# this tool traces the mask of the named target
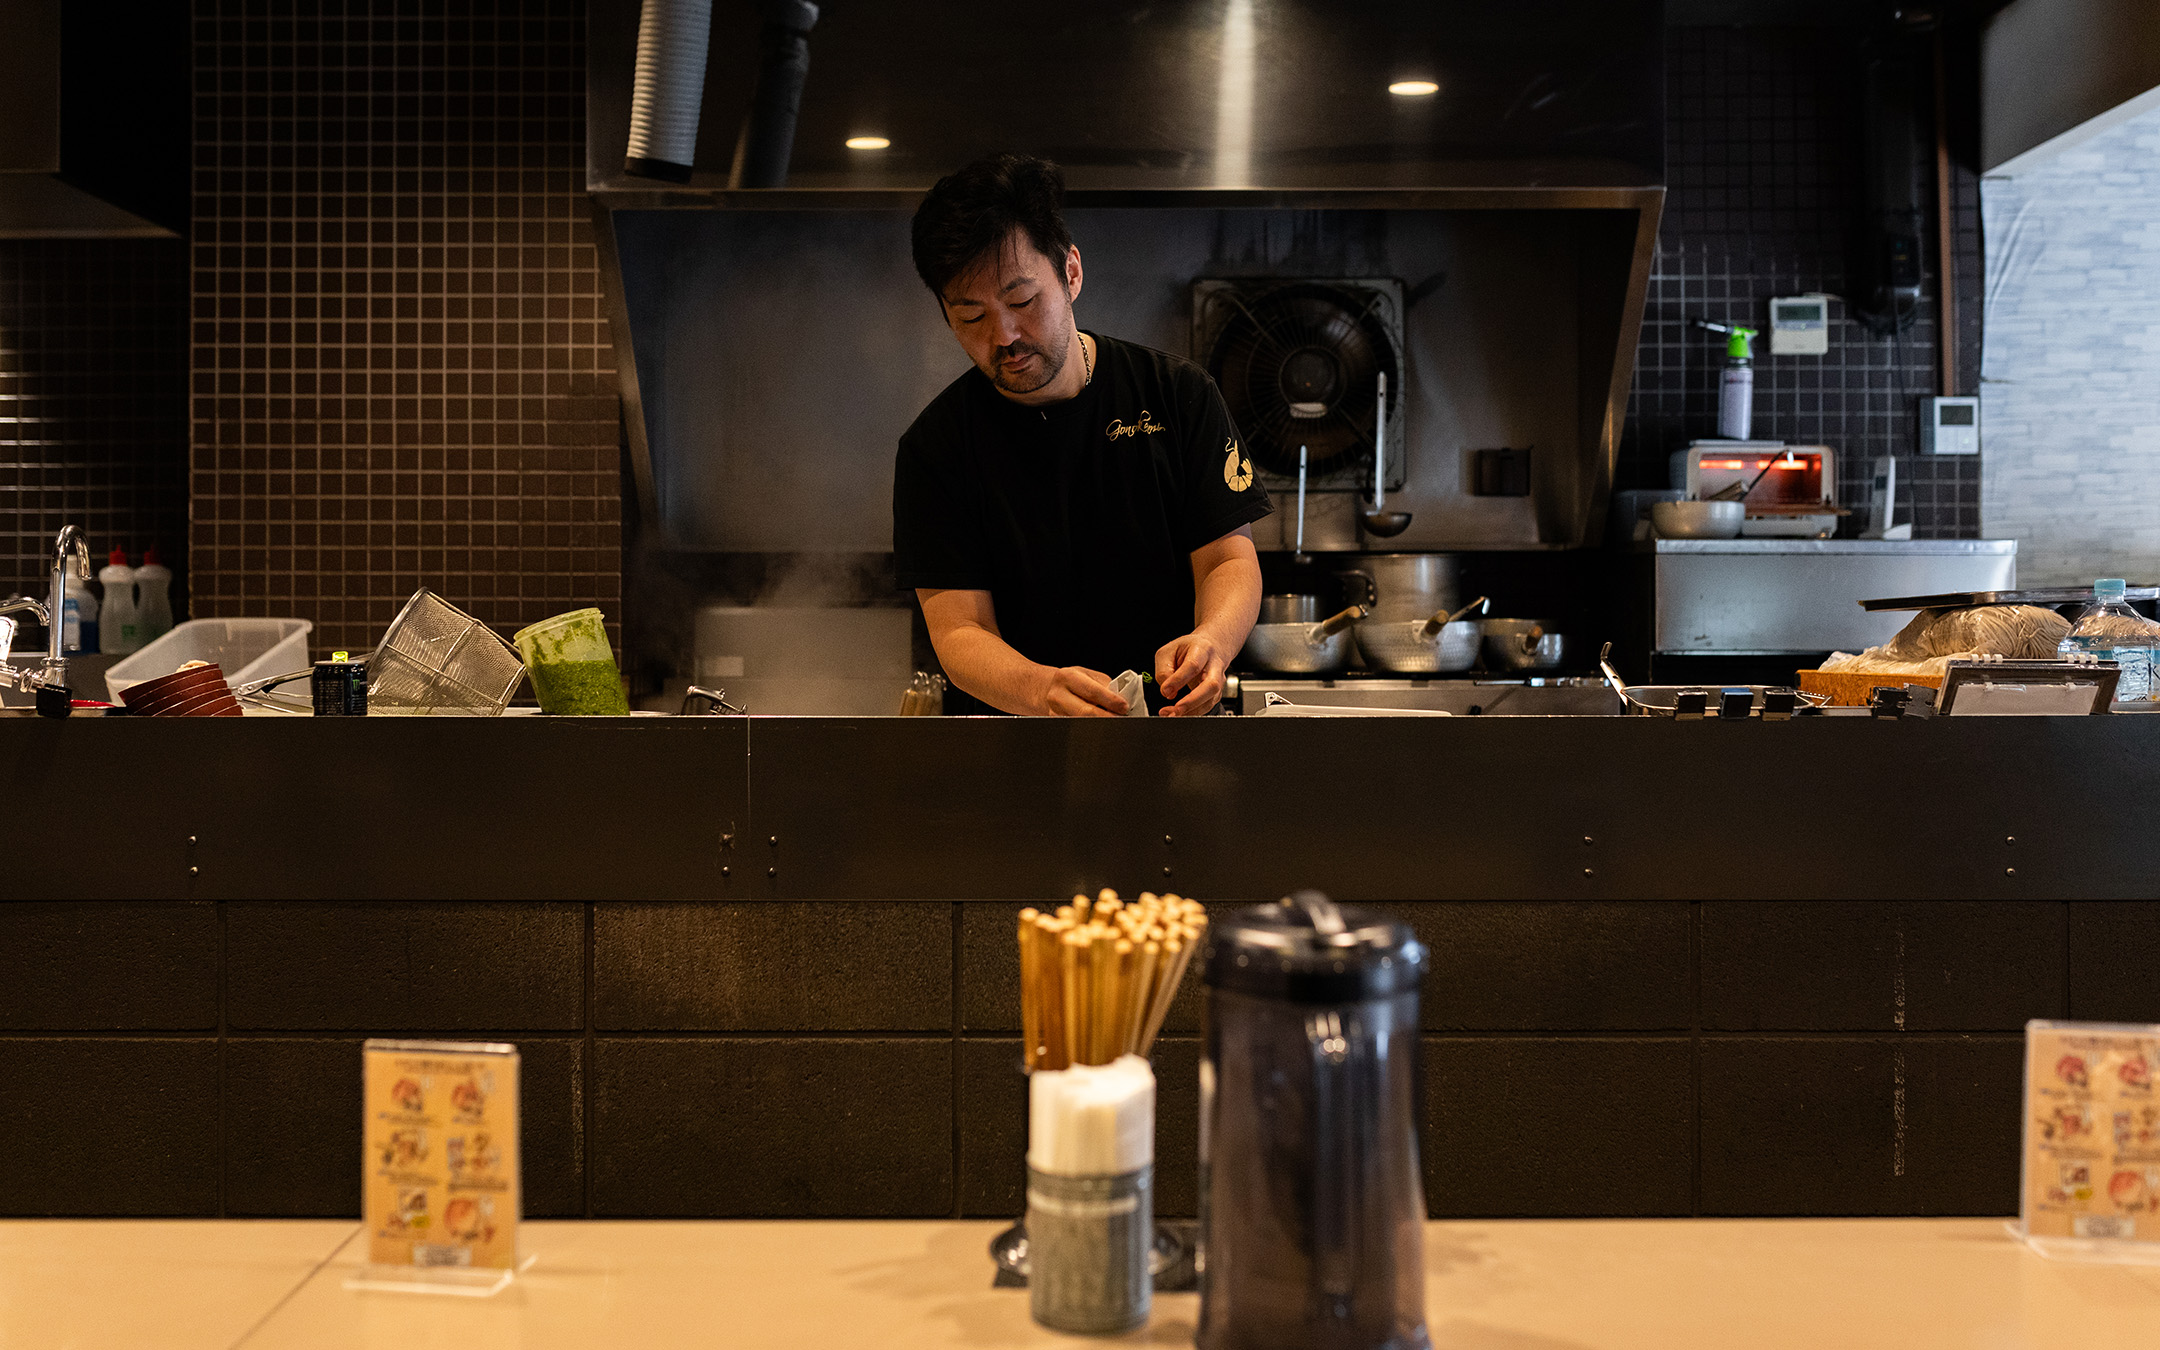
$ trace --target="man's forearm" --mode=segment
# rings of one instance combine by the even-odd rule
[[[1222,560],[1201,577],[1195,589],[1195,631],[1212,639],[1227,656],[1234,656],[1243,645],[1257,617],[1261,601],[1262,579],[1256,558],[1234,556]]]
[[[963,691],[1001,711],[1022,715],[1040,715],[1049,672],[1048,668],[1029,660],[998,635],[974,624],[954,628],[932,642],[946,675]]]

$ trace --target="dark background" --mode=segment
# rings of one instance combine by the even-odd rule
[[[523,1053],[526,1205],[531,1216],[1017,1216],[1026,1129],[1011,902],[372,903],[308,901],[11,903],[0,907],[0,1074],[12,1085],[0,1109],[11,1143],[0,1159],[0,1214],[347,1217],[359,1209],[359,1042],[372,1033],[512,1041]],[[2030,1016],[2148,1020],[2154,1010],[2139,958],[2160,943],[2151,902],[1561,901],[1395,903],[1437,953],[1424,1002],[1424,1162],[1435,1216],[2013,1214],[2016,1210],[2022,1024]],[[1158,1044],[1158,1209],[1187,1216],[1195,1210],[1197,1000],[1187,997]]]

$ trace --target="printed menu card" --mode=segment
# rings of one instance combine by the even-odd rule
[[[2050,1239],[2146,1243],[2160,1241],[2160,1069],[2160,1026],[2035,1021],[2028,1023],[2022,1202],[2023,1236],[2043,1247]]]
[[[519,1057],[514,1046],[504,1044],[370,1039],[364,1045],[364,1216],[371,1265],[390,1267],[450,1267],[510,1270],[517,1265],[517,1229],[521,1212],[519,1140]]]

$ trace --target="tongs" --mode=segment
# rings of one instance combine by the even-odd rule
[[[312,696],[304,702],[289,695],[272,697],[269,692],[278,686],[311,677],[313,670],[308,668],[246,683],[232,689],[234,698],[276,711],[313,713]]]

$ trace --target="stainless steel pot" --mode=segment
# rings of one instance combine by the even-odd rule
[[[1480,622],[1459,617],[1489,603],[1482,597],[1452,614],[1437,613],[1429,619],[1397,620],[1370,619],[1356,625],[1356,642],[1368,665],[1392,673],[1423,674],[1457,672],[1469,669],[1479,653],[1481,633]]]
[[[1279,593],[1263,596],[1258,622],[1264,624],[1291,623],[1313,623],[1320,619],[1318,594]]]
[[[1320,623],[1296,622],[1255,624],[1240,653],[1244,663],[1267,672],[1283,674],[1308,674],[1338,671],[1347,664],[1351,647],[1350,625],[1368,612],[1361,606],[1352,606]]]
[[[1458,608],[1459,565],[1454,555],[1437,553],[1373,554],[1354,557],[1339,573],[1347,601],[1365,604],[1377,619],[1387,620],[1419,618]]]
[[[1482,622],[1482,643],[1487,669],[1509,672],[1525,672],[1557,669],[1564,665],[1570,649],[1566,635],[1551,630],[1551,621],[1535,620],[1487,619]]]

